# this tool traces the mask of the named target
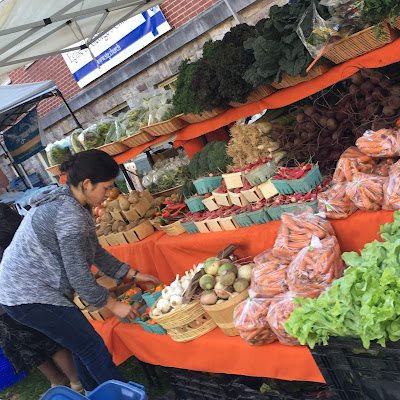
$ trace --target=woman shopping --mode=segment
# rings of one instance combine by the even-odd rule
[[[75,292],[92,306],[105,307],[121,318],[134,318],[137,310],[128,304],[119,302],[109,296],[108,290],[98,285],[90,270],[92,264],[101,271],[118,282],[125,278],[141,283],[158,284],[158,279],[151,275],[143,274],[117,259],[100,246],[95,231],[91,210],[107,198],[118,172],[118,166],[110,156],[100,150],[89,150],[72,156],[61,165],[61,171],[67,174],[67,186],[41,193],[31,201],[32,208],[23,220],[10,245],[5,251],[0,267],[0,303],[8,314],[17,321],[43,333],[71,351],[80,380],[84,388],[89,391],[106,381],[112,379],[126,381],[112,360],[102,339],[84,316],[72,303],[72,297]]]

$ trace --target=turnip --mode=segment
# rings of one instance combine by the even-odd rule
[[[385,106],[382,111],[383,115],[387,117],[390,117],[396,115],[396,113],[394,109],[389,106]]]
[[[202,293],[200,300],[201,304],[208,305],[213,305],[217,302],[218,298],[214,290],[207,290]]]
[[[218,271],[218,275],[220,275],[221,276],[224,271],[232,271],[236,276],[237,271],[237,267],[229,261],[224,263],[219,267]]]
[[[231,270],[224,270],[220,275],[221,278],[219,282],[226,286],[230,286],[234,283],[236,276],[235,272],[234,272]]]
[[[239,278],[234,281],[233,286],[234,290],[239,293],[243,292],[249,285],[249,281],[243,278]]]
[[[204,270],[206,273],[207,274],[212,275],[216,275],[218,271],[219,265],[220,267],[220,262],[218,259],[214,258],[212,260],[208,259],[205,263],[204,266]]]
[[[388,104],[387,104],[390,108],[395,109],[396,109],[400,108],[400,97],[396,96],[390,96],[388,99]]]
[[[360,72],[358,72],[351,76],[351,80],[353,84],[357,85],[361,85],[362,84],[364,80]]]
[[[207,274],[205,275],[203,275],[200,279],[199,284],[202,289],[207,290],[213,289],[213,286],[214,288],[216,282],[214,276]]]
[[[232,287],[228,287],[221,282],[217,282],[214,288],[214,290],[217,296],[222,299],[228,299],[233,291]]]

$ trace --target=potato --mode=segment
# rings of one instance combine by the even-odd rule
[[[156,212],[156,209],[150,209],[145,213],[144,217],[147,218],[154,217],[154,213]]]
[[[135,205],[140,201],[139,196],[135,195],[131,196],[128,199],[128,200],[131,204],[135,204]]]
[[[129,223],[126,228],[127,231],[132,229],[136,227],[138,223],[138,220],[136,220],[134,221]]]
[[[114,211],[114,207],[112,206],[108,206],[106,210],[108,210],[106,211],[110,213]]]
[[[133,196],[134,195],[139,195],[140,191],[139,193],[137,190],[133,190],[129,192],[129,197]]]
[[[99,237],[103,235],[104,235],[104,228],[101,228],[97,230],[96,233],[97,237]]]
[[[118,230],[119,233],[125,231],[126,227],[124,226],[120,226],[119,225]]]
[[[123,212],[124,211],[128,211],[130,206],[130,203],[127,198],[122,197],[122,198],[119,199],[119,204]]]
[[[112,226],[112,231],[114,232],[118,232],[118,228],[121,227],[125,227],[126,225],[127,224],[123,221],[115,221]]]
[[[115,206],[114,209],[115,212],[120,211],[121,211],[121,208],[119,204]]]
[[[109,212],[105,212],[102,217],[102,221],[107,222],[111,222],[113,219],[110,213]]]
[[[111,233],[112,233],[112,226],[107,226],[104,230],[104,234],[105,236]]]
[[[113,207],[115,208],[118,204],[119,206],[119,201],[120,200],[116,199],[112,201],[111,201],[109,205],[109,207]]]

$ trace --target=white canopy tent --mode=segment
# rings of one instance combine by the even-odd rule
[[[4,74],[35,60],[68,51],[84,49],[95,41],[98,33],[105,33],[119,23],[162,3],[164,0],[30,0],[0,0],[0,75]],[[83,40],[86,42],[83,46],[65,48]]]

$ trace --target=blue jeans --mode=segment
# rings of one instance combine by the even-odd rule
[[[112,379],[127,382],[117,366],[114,364],[101,336],[96,332],[90,323],[80,311],[74,307],[68,307],[40,304],[26,304],[15,306],[3,306],[4,310],[14,319],[20,323],[28,326],[41,332],[71,351],[77,372],[84,389],[90,391],[96,388],[99,384]]]

